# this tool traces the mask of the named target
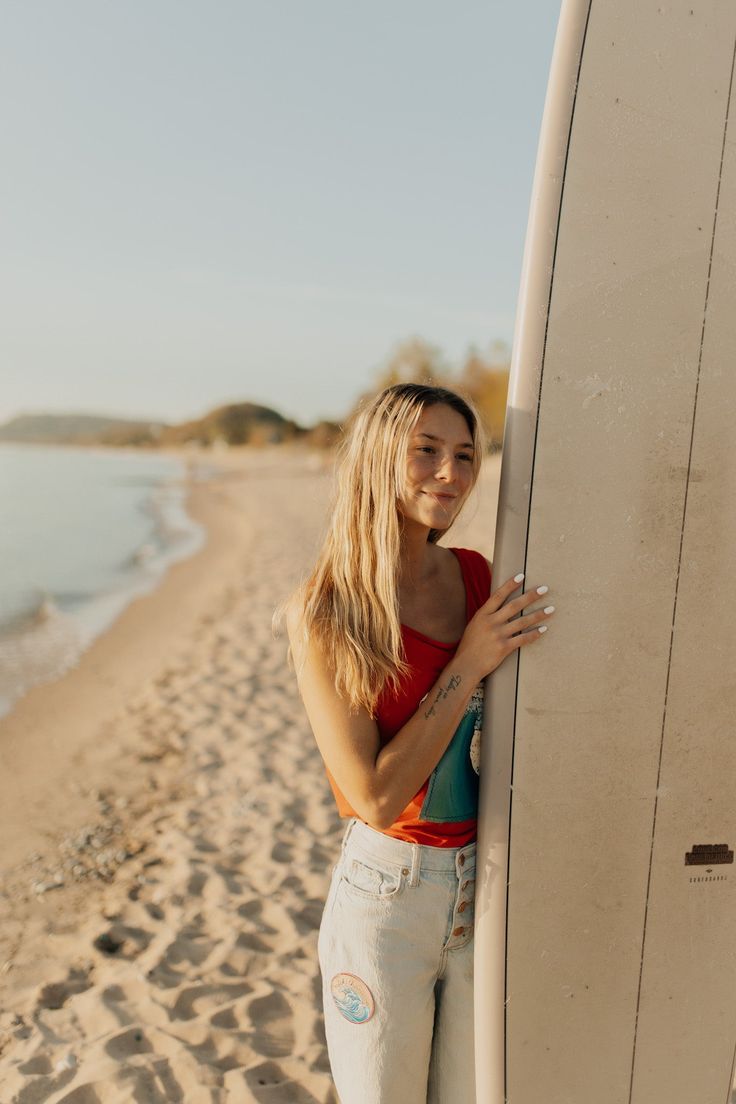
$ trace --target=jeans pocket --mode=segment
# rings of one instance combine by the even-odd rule
[[[364,856],[359,859],[346,856],[342,872],[342,883],[351,894],[365,898],[377,900],[383,900],[396,897],[403,888],[405,876],[401,866]]]

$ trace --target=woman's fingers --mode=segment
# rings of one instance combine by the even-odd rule
[[[513,616],[526,606],[540,598],[540,590],[544,593],[548,592],[548,587],[544,587],[525,592],[516,598],[508,602],[505,608],[509,616]]]
[[[537,625],[541,622],[549,620],[553,615],[555,606],[548,606],[543,609],[535,611],[506,624],[506,628],[512,633],[516,633],[533,625]]]
[[[516,581],[513,577],[500,586],[497,590],[493,591],[481,609],[489,613],[496,612],[508,599],[514,590],[518,589],[522,581]]]
[[[512,577],[495,591],[469,622],[463,637],[463,647],[474,657],[483,657],[482,677],[496,669],[505,657],[514,650],[538,640],[544,634],[547,626],[540,623],[550,619],[554,611],[554,607],[536,610],[516,619],[516,614],[541,597],[539,590],[546,594],[548,587],[537,588],[512,598],[513,592],[520,587],[522,581]]]
[[[523,632],[509,638],[508,642],[509,650],[516,648],[522,647],[535,641],[541,639],[543,634],[540,627],[527,632]]]
[[[507,621],[518,613],[526,606],[539,599],[540,595],[540,588],[525,592],[515,598],[511,599],[511,594],[522,584],[511,577],[497,591],[493,592],[483,607],[484,611],[492,614],[501,612],[503,621]],[[543,594],[548,591],[548,587],[541,588]]]

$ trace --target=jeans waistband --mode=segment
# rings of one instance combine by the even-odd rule
[[[476,844],[475,840],[461,848],[441,847],[414,843],[392,837],[371,827],[354,818],[349,821],[343,837],[342,850],[344,854],[349,842],[354,843],[362,850],[376,858],[384,858],[410,867],[414,875],[423,870],[454,872],[460,876],[467,867],[473,867],[475,863]]]

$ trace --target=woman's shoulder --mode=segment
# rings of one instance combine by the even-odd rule
[[[457,556],[460,562],[467,590],[472,596],[477,605],[483,604],[491,594],[492,563],[481,553],[474,549],[462,548],[453,548],[452,550]]]
[[[491,561],[478,551],[474,549],[459,547],[451,547],[450,551],[454,552],[461,560],[469,566],[475,568],[484,574],[487,568],[487,572],[492,573],[493,566]]]
[[[292,593],[283,603],[283,613],[286,624],[289,637],[292,638],[297,634],[299,625],[303,611],[303,602],[296,593]]]
[[[302,591],[298,589],[289,596],[282,604],[281,610],[286,627],[292,654],[298,663],[303,657],[306,643],[304,628],[305,596]]]

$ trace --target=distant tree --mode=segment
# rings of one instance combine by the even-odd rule
[[[496,450],[502,445],[508,385],[510,352],[506,342],[494,340],[484,356],[475,345],[470,345],[459,371],[453,373],[440,348],[416,335],[399,342],[377,374],[375,386],[361,395],[346,421],[350,419],[360,405],[388,386],[408,382],[449,387],[472,400],[478,410],[487,433],[490,448]]]
[[[450,370],[440,349],[419,336],[415,335],[398,343],[385,363],[377,370],[375,385],[360,395],[345,420],[346,425],[360,406],[387,387],[402,383],[417,383],[425,385],[448,385]]]
[[[412,382],[427,385],[441,385],[447,382],[450,370],[440,349],[418,336],[413,336],[400,342],[379,374],[377,382],[377,390],[400,383]]]
[[[311,447],[316,449],[327,450],[332,448],[340,438],[341,428],[339,424],[328,420],[321,420],[308,430],[304,437],[304,442]]]
[[[494,451],[502,446],[507,399],[510,364],[509,348],[504,341],[494,341],[486,358],[482,356],[475,346],[470,346],[458,376],[459,389],[470,397],[478,409],[484,424],[488,437],[490,446]]]

